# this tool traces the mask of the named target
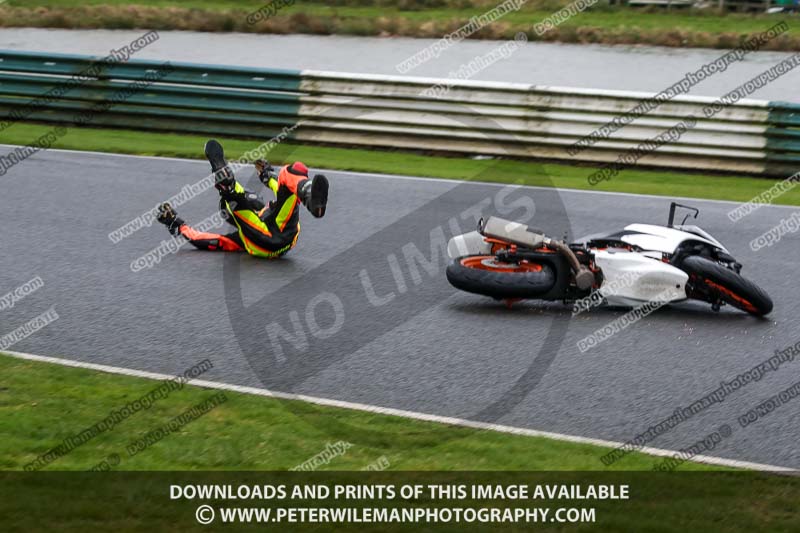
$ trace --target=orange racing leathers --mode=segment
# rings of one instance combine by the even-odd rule
[[[237,231],[227,235],[199,232],[184,223],[179,228],[180,233],[198,248],[207,250],[236,251],[244,250],[254,256],[269,258],[279,257],[289,251],[296,243],[300,232],[298,187],[302,181],[308,179],[307,168],[301,162],[281,167],[277,175],[262,178],[265,184],[277,198],[267,206],[253,193],[247,191],[235,180],[232,187],[220,191],[220,206],[229,222],[236,226]]]

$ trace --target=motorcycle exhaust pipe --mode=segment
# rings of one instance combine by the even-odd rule
[[[583,291],[591,288],[595,281],[593,273],[579,262],[576,256],[566,243],[548,238],[539,230],[535,230],[526,225],[494,217],[490,217],[487,221],[480,219],[478,226],[478,232],[482,235],[508,241],[527,248],[535,249],[543,245],[565,256],[575,274],[576,286]]]
[[[594,274],[588,268],[581,264],[575,254],[566,243],[548,238],[544,238],[544,242],[545,246],[558,252],[566,258],[575,274],[575,278],[576,286],[582,290],[587,290],[591,288],[595,281]]]

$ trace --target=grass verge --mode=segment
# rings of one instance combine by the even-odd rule
[[[120,0],[8,0],[0,9],[0,26],[13,27],[96,28],[119,29],[145,28],[161,30],[182,30],[235,32],[330,34],[372,36],[398,36],[440,38],[495,7],[498,2],[479,0],[372,0],[321,2],[296,2],[268,11],[271,15],[253,24],[248,22],[248,15],[272,2],[261,0],[138,0],[131,2]],[[715,10],[635,9],[624,6],[598,5],[565,21],[557,27],[539,37],[532,27],[568,4],[569,0],[532,0],[474,34],[471,38],[486,39],[511,39],[519,31],[527,33],[529,39],[575,43],[646,44],[679,47],[732,48],[742,37],[762,31],[784,18],[793,30],[769,43],[764,48],[775,50],[800,50],[797,22],[791,16],[777,15],[721,13]]]
[[[634,452],[607,468],[599,460],[610,448],[450,426],[352,410],[325,407],[299,401],[289,401],[224,391],[225,401],[132,457],[126,450],[141,437],[166,425],[174,418],[220,393],[188,384],[125,419],[45,466],[45,470],[87,470],[116,455],[114,470],[288,470],[326,449],[327,443],[346,442],[351,445],[319,470],[360,470],[384,456],[391,470],[650,470],[660,458]],[[158,387],[156,381],[26,360],[0,355],[0,470],[19,470],[66,439],[73,437]],[[680,470],[708,471],[722,468],[684,462]]]
[[[313,167],[339,170],[409,175],[453,179],[472,179],[491,182],[590,190],[608,191],[738,201],[748,201],[771,186],[776,180],[738,176],[712,176],[701,174],[633,169],[625,170],[612,179],[595,186],[588,185],[587,177],[595,168],[574,165],[511,160],[477,160],[466,158],[423,155],[399,151],[388,151],[297,145],[285,142],[273,149],[269,156],[273,164],[290,160],[301,160]],[[52,148],[157,156],[202,159],[206,137],[190,135],[93,128],[71,128],[66,135],[57,139]],[[52,126],[20,122],[0,133],[0,144],[28,145],[51,130]],[[220,138],[231,160],[258,146],[263,141],[227,138]],[[800,205],[800,188],[795,188],[776,198],[773,203],[787,205]]]

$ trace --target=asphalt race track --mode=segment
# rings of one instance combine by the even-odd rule
[[[800,340],[799,234],[789,234],[773,246],[754,253],[747,244],[796,210],[766,206],[733,225],[726,215],[735,203],[692,200],[702,210],[697,223],[721,240],[745,267],[742,273],[767,290],[776,305],[768,319],[758,319],[727,308],[716,314],[706,305],[687,303],[661,309],[582,354],[576,342],[624,314],[624,310],[602,309],[572,317],[570,309],[559,303],[518,303],[512,311],[490,300],[455,291],[447,284],[437,246],[455,231],[473,230],[475,216],[495,214],[526,220],[558,237],[567,229],[572,238],[637,222],[665,223],[669,198],[511,187],[422,179],[327,172],[333,184],[327,217],[316,221],[303,210],[299,245],[279,261],[258,260],[244,255],[203,252],[186,247],[135,273],[130,264],[169,236],[162,226],[146,227],[114,244],[108,234],[208,174],[206,162],[48,151],[22,162],[3,176],[1,295],[39,275],[46,285],[0,315],[0,334],[6,334],[53,306],[61,318],[9,349],[175,375],[207,357],[215,364],[205,379],[624,442],[791,344]],[[800,400],[794,400],[744,429],[735,420],[746,411],[797,381],[797,360],[745,386],[651,442],[650,447],[684,449],[727,423],[733,432],[708,455],[800,468]],[[211,216],[216,210],[216,191],[208,190],[177,209],[190,224]]]

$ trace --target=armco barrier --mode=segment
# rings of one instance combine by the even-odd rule
[[[661,133],[689,115],[697,117],[697,125],[678,139],[641,158],[638,164],[651,167],[701,169],[774,176],[792,175],[800,162],[800,104],[743,99],[706,120],[700,110],[715,99],[679,95],[602,140],[570,157],[566,148],[653,94],[473,81],[460,81],[312,71],[299,71],[172,63],[172,73],[93,118],[91,125],[247,137],[266,139],[292,127],[289,138],[304,142],[399,148],[601,163],[615,161],[620,154]],[[62,91],[70,79],[94,65],[99,58],[0,50],[0,120],[13,121],[15,116],[27,120],[69,124],[77,113],[109,98],[111,94],[161,68],[164,62],[138,59],[93,69],[93,76]],[[444,82],[451,86],[443,97],[424,96],[425,89]],[[43,98],[56,92],[58,98]]]

